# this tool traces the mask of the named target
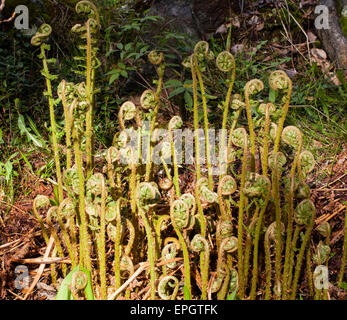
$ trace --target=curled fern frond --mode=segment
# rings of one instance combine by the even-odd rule
[[[134,103],[130,101],[127,101],[123,103],[119,111],[118,116],[119,121],[122,129],[125,130],[125,121],[128,121],[134,119],[135,116],[137,111],[136,107]]]
[[[286,159],[285,155],[281,152],[277,152],[275,155],[273,152],[269,155],[268,160],[269,169],[274,170],[275,164],[275,157],[277,153],[277,162],[278,168],[284,168],[284,166],[286,163]]]
[[[188,226],[189,220],[189,216],[190,216],[188,207],[185,201],[181,200],[177,200],[173,201],[170,207],[170,214],[172,222],[179,230],[181,230]]]
[[[258,93],[264,89],[264,84],[261,80],[257,79],[252,79],[246,83],[244,90],[245,94],[245,98],[248,98],[249,100],[249,96],[253,95]]]
[[[76,213],[76,209],[74,201],[72,198],[66,198],[60,203],[58,213],[59,211],[59,214],[62,218],[69,219],[70,217],[74,217]]]
[[[242,100],[242,96],[238,94],[234,94],[232,99],[231,102],[231,108],[236,111],[237,110],[239,110],[245,107],[246,105]]]
[[[287,144],[291,146],[295,149],[297,149],[302,143],[302,134],[300,130],[297,127],[293,126],[288,126],[284,128],[282,132],[282,140]]]
[[[108,237],[114,242],[115,242],[119,239],[120,239],[123,232],[123,226],[121,225],[119,229],[119,235],[118,232],[117,226],[111,223],[109,223],[106,228]]]
[[[268,177],[255,173],[251,173],[245,183],[244,192],[245,196],[249,197],[250,198],[265,198],[269,193],[271,189],[271,183]]]
[[[72,167],[72,168],[65,170],[63,174],[63,178],[64,184],[67,188],[70,193],[74,193],[77,195],[79,194],[80,190],[79,182],[78,171],[77,167]]]
[[[272,223],[271,223],[267,229],[265,235],[266,240],[268,241],[275,242],[278,236],[277,233],[277,225],[276,221]],[[283,223],[281,223],[281,236],[283,236],[285,231],[285,227]]]
[[[157,101],[155,92],[153,90],[147,89],[149,90],[145,90],[142,94],[140,100],[141,107],[146,110],[153,108],[157,105]]]
[[[217,243],[220,244],[223,240],[227,238],[231,238],[233,233],[233,224],[231,219],[226,220],[222,219],[220,219],[217,224],[216,229],[216,233]]]
[[[181,128],[183,124],[182,118],[178,116],[175,116],[171,118],[169,122],[168,128],[170,131]]]
[[[191,247],[192,251],[196,252],[198,253],[203,251],[208,250],[209,246],[209,245],[206,239],[199,234],[196,234],[193,238],[191,242]]]
[[[209,46],[208,42],[204,41],[201,41],[197,42],[194,48],[194,53],[199,61],[202,61],[206,56],[207,58],[209,50]]]
[[[35,46],[39,46],[46,41],[52,32],[52,29],[50,25],[46,24],[42,24],[35,34],[32,38],[31,40],[31,44]]]
[[[179,287],[179,282],[177,278],[173,276],[164,276],[160,281],[158,287],[158,295],[164,300],[175,300]]]
[[[142,182],[137,186],[136,193],[136,198],[138,203],[140,207],[146,210],[147,210],[152,206],[156,204],[160,199],[160,193],[156,184],[147,182]]]
[[[220,247],[224,252],[231,253],[235,252],[238,248],[238,240],[236,237],[232,236],[233,237],[228,237],[222,240]]]
[[[120,271],[128,271],[130,275],[134,273],[134,266],[132,261],[130,257],[126,255],[123,255],[120,260],[120,265],[119,263]]]
[[[258,108],[258,112],[262,114],[263,115],[267,114],[266,113],[266,109],[268,105],[269,108],[269,113],[270,115],[274,114],[276,110],[276,106],[274,104],[270,103],[261,103]]]
[[[208,187],[208,179],[204,177],[198,180],[196,184],[196,189],[198,194],[202,199],[203,200],[209,203],[213,203],[217,201],[218,200],[218,196],[215,192],[211,191]]]
[[[168,243],[163,247],[162,252],[162,259],[163,261],[167,261],[175,258],[180,247],[179,242],[177,239],[177,243],[175,242]],[[166,266],[167,268],[174,269],[176,266],[177,264],[174,260],[173,262],[167,263]]]
[[[88,15],[88,17],[96,20],[98,25],[100,24],[100,20],[97,8],[91,1],[86,0],[82,0],[77,3],[75,7],[75,11],[79,14],[83,14]]]
[[[311,192],[310,188],[309,187],[304,181],[300,181],[295,187],[295,198],[298,199],[306,199],[310,198]]]
[[[104,178],[102,174],[98,173],[93,175],[87,180],[86,185],[86,192],[87,196],[91,196],[91,195],[95,196],[100,195],[104,187],[105,187],[103,181],[104,183]]]
[[[235,146],[240,147],[244,147],[246,141],[246,145],[247,143],[247,134],[245,129],[243,128],[238,128],[234,130],[233,131],[231,137],[232,142]]]
[[[54,227],[55,222],[57,218],[58,210],[58,206],[54,206],[50,208],[49,209],[47,212],[45,221],[50,227]]]
[[[119,152],[117,148],[112,146],[107,151],[106,159],[108,163],[112,164],[118,161],[119,159]]]
[[[331,232],[331,227],[329,223],[330,222],[324,221],[318,225],[316,229],[323,237],[328,238],[330,236]]]
[[[222,178],[218,186],[218,191],[217,193],[222,195],[225,196],[230,195],[233,193],[237,190],[237,184],[235,180],[232,176],[228,175]]]
[[[165,191],[166,191],[172,188],[173,184],[173,183],[172,179],[168,178],[169,177],[165,177],[161,179],[159,179],[158,184],[160,188],[161,189]]]
[[[268,80],[269,80],[269,84],[272,89],[275,90],[284,90],[288,88],[289,86],[289,82],[291,82],[290,78],[288,76],[284,71],[280,70],[276,70],[271,73]]]
[[[50,204],[49,198],[47,196],[43,195],[37,195],[34,200],[33,202],[33,206],[36,210],[39,209],[47,208]]]
[[[224,72],[228,72],[234,69],[235,69],[235,61],[234,57],[231,53],[227,51],[223,51],[217,56],[216,61],[216,65],[218,69]]]
[[[187,206],[190,211],[190,216],[193,217],[196,211],[196,201],[194,196],[190,193],[186,193],[181,195],[180,200],[184,201],[185,202]]]
[[[314,157],[311,152],[310,152],[306,150],[306,151],[301,152],[299,156],[298,166],[300,167],[303,174],[305,175],[313,170],[315,166],[315,161]]]
[[[148,55],[148,59],[151,64],[156,65],[160,64],[164,60],[164,56],[163,52],[158,53],[156,50],[152,50]]]
[[[300,225],[304,225],[307,226],[311,224],[313,216],[315,216],[316,209],[312,201],[308,199],[305,199],[299,203],[296,208],[294,217],[296,222]]]
[[[236,191],[237,187],[236,180],[235,182],[234,178],[229,175],[227,175],[222,178],[219,183],[217,190],[218,200],[222,218],[225,219],[227,218],[227,215],[224,201],[223,196],[227,196],[230,195]]]
[[[111,201],[107,203],[106,208],[105,214],[105,218],[107,222],[111,222],[115,220],[117,216],[117,205],[115,201]]]
[[[87,286],[88,282],[88,277],[86,273],[82,271],[78,271],[74,273],[73,272],[71,283],[73,290],[78,291],[82,290]]]
[[[317,252],[313,255],[312,259],[315,264],[320,265],[324,264],[328,260],[330,255],[331,249],[329,246],[329,245],[324,244],[321,240],[317,246],[316,251]]]

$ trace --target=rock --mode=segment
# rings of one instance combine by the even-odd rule
[[[320,4],[328,7],[329,11],[329,28],[325,29],[318,29],[317,32],[320,38],[323,45],[324,49],[327,53],[329,57],[332,61],[336,62],[337,67],[344,70],[344,78],[347,79],[347,37],[343,33],[339,21],[339,13],[337,12],[337,8],[333,0],[320,0]],[[347,5],[347,0],[343,0],[343,5]]]
[[[187,34],[192,42],[196,42],[207,37],[204,36],[209,33],[213,33],[225,22],[225,18],[229,16],[231,12],[235,12],[239,11],[238,6],[238,1],[234,0],[173,0],[169,1],[165,0],[156,0],[147,14],[150,15],[157,15],[163,17],[164,19],[161,26],[155,28],[158,32],[162,31],[165,27],[170,29],[173,32],[177,32]]]

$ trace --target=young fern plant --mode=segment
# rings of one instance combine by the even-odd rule
[[[100,65],[100,61],[96,58],[97,53],[96,38],[100,28],[100,18],[96,6],[90,1],[83,0],[78,2],[75,7],[76,14],[87,15],[88,19],[84,25],[77,24],[72,28],[72,32],[76,33],[85,43],[84,45],[80,45],[79,49],[86,52],[81,56],[75,57],[75,60],[80,61],[86,61],[85,71],[77,71],[77,73],[82,73],[86,79],[86,100],[88,107],[86,114],[86,143],[87,165],[87,175],[91,174],[94,163],[93,131],[93,112],[95,101],[94,96],[96,92],[94,85],[95,79],[95,71]]]
[[[206,160],[208,171],[208,185],[211,191],[213,188],[212,168],[211,161],[211,149],[209,139],[209,129],[208,131],[209,126],[207,112],[207,101],[204,84],[202,76],[202,71],[205,69],[199,63],[203,62],[204,58],[210,60],[214,59],[214,55],[209,49],[209,44],[205,41],[199,41],[195,46],[192,61],[194,70],[193,81],[196,74],[198,81],[199,85],[202,99],[203,111],[204,122],[205,144]],[[195,94],[197,93],[197,89],[195,88]],[[197,108],[197,104],[195,104],[195,108]],[[197,153],[197,157],[200,155]]]
[[[43,70],[41,70],[41,74],[45,77],[46,81],[46,90],[43,95],[47,96],[49,105],[50,120],[52,131],[51,130],[52,138],[52,142],[54,157],[56,172],[58,188],[58,200],[60,203],[63,199],[63,193],[62,172],[59,153],[57,137],[57,128],[55,118],[55,107],[58,101],[53,98],[52,81],[56,80],[59,76],[54,75],[49,72],[48,64],[55,64],[57,60],[53,58],[47,59],[46,54],[50,49],[50,45],[46,44],[45,42],[49,37],[52,32],[51,26],[47,24],[43,24],[38,30],[31,40],[31,44],[35,46],[40,46],[40,52],[39,57],[42,61],[43,66]]]

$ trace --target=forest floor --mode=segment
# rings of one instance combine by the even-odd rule
[[[275,59],[289,58],[289,60],[277,66],[285,70],[301,81],[296,88],[299,92],[296,97],[298,110],[291,109],[289,121],[305,129],[306,143],[314,153],[317,161],[315,170],[307,177],[317,211],[316,226],[323,221],[329,221],[332,230],[330,244],[332,255],[329,261],[329,279],[331,283],[328,290],[331,299],[347,300],[347,291],[334,286],[340,269],[343,246],[344,220],[347,207],[347,148],[346,133],[342,122],[346,120],[346,112],[343,108],[338,87],[343,88],[336,75],[334,66],[319,48],[307,49],[308,42],[313,46],[316,36],[307,29],[304,35],[301,31],[292,34],[285,29],[280,31],[285,33],[289,42],[284,46],[275,37],[281,38],[280,32],[272,33],[267,29],[267,25],[263,20],[251,19],[249,15],[233,21],[238,35],[234,37],[232,49],[235,54],[250,43],[245,40],[251,37],[255,38],[266,29],[267,43],[262,45],[257,53],[257,61],[250,65],[252,57],[245,55],[250,73],[255,69],[259,72],[269,69],[268,63]],[[8,150],[2,146],[1,150],[9,159],[12,154],[16,154],[12,159],[14,171],[19,172],[12,180],[14,193],[9,201],[6,192],[0,191],[0,299],[21,300],[28,293],[27,289],[15,289],[15,280],[18,275],[14,272],[17,265],[28,266],[31,279],[38,277],[38,281],[29,299],[52,299],[57,291],[49,283],[50,268],[48,264],[42,269],[35,259],[43,258],[46,247],[39,224],[32,214],[32,201],[39,194],[54,198],[54,190],[47,177],[43,178],[34,173],[52,160],[51,155],[37,151],[24,152],[29,148],[25,145],[12,147],[11,142],[16,133],[11,129],[1,133],[0,140],[7,142]],[[337,86],[332,89],[333,96],[326,89],[326,75],[330,77],[329,83]],[[194,179],[182,171],[181,181],[190,182]],[[317,96],[310,96],[311,90],[318,82],[323,84],[317,88]],[[254,45],[248,47],[249,53],[254,49]],[[304,107],[309,104],[313,105],[304,111]],[[335,112],[334,106],[339,106],[340,109]],[[304,103],[298,98],[302,94]],[[19,151],[28,156],[24,158]],[[257,38],[252,43],[259,43]],[[334,113],[338,114],[334,121]],[[39,123],[42,119],[34,119]],[[247,22],[253,20],[253,25]],[[325,109],[331,107],[330,112]]]

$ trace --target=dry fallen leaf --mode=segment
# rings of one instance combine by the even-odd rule
[[[231,20],[232,25],[237,28],[240,28],[240,22],[238,18],[239,17],[233,17]]]
[[[215,32],[217,34],[223,34],[227,33],[227,28],[225,24],[221,24],[223,25],[219,26]]]
[[[312,56],[317,59],[324,60],[328,59],[327,58],[327,55],[325,51],[321,49],[316,48],[312,48],[311,51]]]
[[[310,31],[309,32],[308,30],[307,35],[309,42],[314,43],[316,41],[317,37],[315,34]]]
[[[231,49],[231,51],[235,56],[238,53],[242,52],[244,48],[244,44],[238,44],[234,45]]]

